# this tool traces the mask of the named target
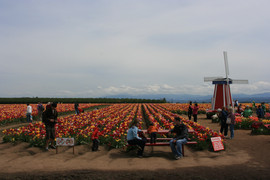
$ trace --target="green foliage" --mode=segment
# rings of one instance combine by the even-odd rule
[[[254,121],[248,118],[244,118],[241,123],[236,123],[234,127],[236,129],[251,129],[252,125],[253,122],[254,124]]]
[[[121,98],[39,98],[37,97],[33,98],[27,97],[24,97],[20,98],[0,98],[0,104],[23,104],[30,103],[34,104],[40,102],[44,103],[51,102],[71,103],[166,103],[166,99],[165,98],[161,99],[141,99]]]
[[[254,135],[270,135],[270,129],[267,128],[263,125],[262,125],[258,128],[252,128],[251,134]]]

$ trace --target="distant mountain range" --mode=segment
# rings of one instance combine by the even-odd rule
[[[161,99],[165,98],[168,102],[176,103],[174,102],[185,103],[191,101],[201,103],[210,103],[211,101],[212,95],[206,95],[204,96],[200,95],[180,94],[147,94],[135,95],[123,94],[120,94],[116,95],[107,96],[104,98],[119,98],[138,99]],[[266,102],[266,103],[270,102],[270,92],[266,92],[268,93],[253,94],[247,95],[249,94],[233,94],[233,99],[236,100],[236,99],[241,103],[254,101],[258,103],[262,102]]]

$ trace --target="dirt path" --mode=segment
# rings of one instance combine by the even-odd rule
[[[18,143],[14,144],[8,143],[0,143],[0,179],[101,179],[190,179],[270,179],[270,158],[268,154],[270,149],[270,136],[250,136],[250,130],[236,130],[234,140],[227,140],[226,151],[217,152],[201,151],[194,151],[189,148],[185,148],[185,157],[180,160],[173,160],[171,151],[169,147],[154,147],[153,154],[150,147],[146,147],[145,153],[150,156],[142,158],[136,158],[134,150],[128,153],[121,149],[108,150],[104,147],[100,147],[100,151],[91,153],[89,145],[75,146],[75,156],[72,152],[72,148],[60,148],[60,153],[56,154],[55,150],[51,150],[47,152],[40,148],[31,147],[26,143]],[[205,119],[205,115],[199,115],[198,122],[202,125],[207,126],[215,130],[219,130],[218,124],[213,123],[209,120]]]

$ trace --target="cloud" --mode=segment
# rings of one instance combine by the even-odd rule
[[[203,76],[224,76],[224,65],[222,51],[227,50],[228,54],[231,78],[247,79],[252,83],[248,85],[232,85],[232,91],[237,93],[242,91],[250,93],[267,91],[269,80],[269,70],[270,63],[268,49],[270,42],[268,18],[270,14],[268,8],[270,4],[269,1],[263,0],[255,1],[249,0],[231,1],[178,1],[172,0],[168,3],[163,1],[124,1],[120,0],[112,1],[69,1],[35,2],[26,0],[22,2],[5,1],[1,2],[0,11],[0,83],[5,85],[0,89],[0,96],[84,96],[104,96],[119,93],[133,94],[146,93],[166,93],[211,94],[213,90],[213,85],[203,83]]]

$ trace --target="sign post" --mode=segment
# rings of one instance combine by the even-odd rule
[[[73,148],[73,155],[74,153],[74,146],[75,142],[74,144],[74,138],[56,138],[56,154],[58,154],[58,147],[61,146],[72,146]]]
[[[211,141],[215,152],[216,151],[224,150],[224,146],[221,140],[221,137],[213,137],[212,136]]]

